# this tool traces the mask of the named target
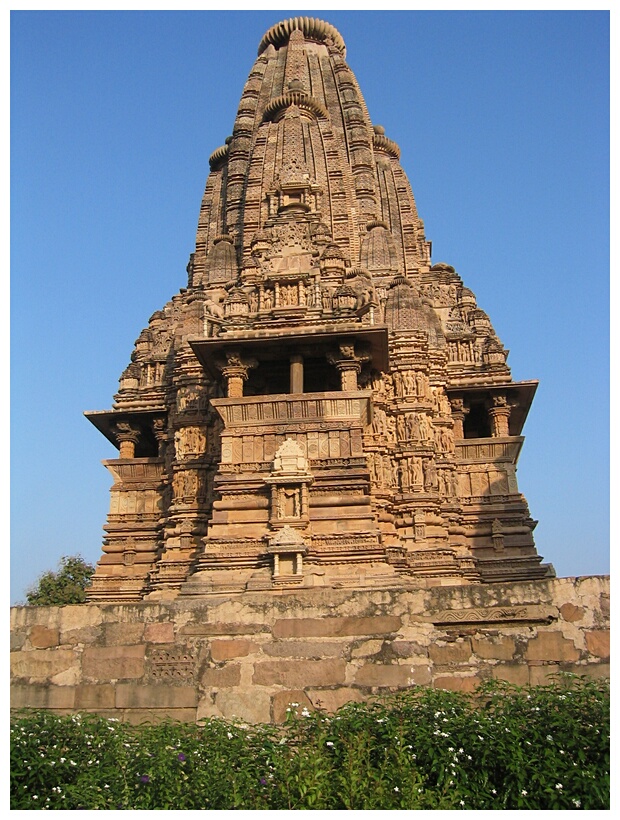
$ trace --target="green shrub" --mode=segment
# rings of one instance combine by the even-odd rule
[[[20,713],[11,722],[11,809],[370,809],[609,809],[609,684],[604,681],[562,675],[554,685],[524,689],[497,682],[482,687],[472,696],[440,690],[417,688],[366,704],[349,703],[334,715],[291,708],[285,726],[248,726],[213,718],[199,725],[171,723],[135,726],[91,715],[58,716],[45,711]]]

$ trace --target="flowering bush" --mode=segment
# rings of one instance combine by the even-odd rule
[[[11,732],[11,809],[487,809],[609,809],[609,684],[603,681],[563,675],[555,685],[522,689],[498,682],[482,686],[474,696],[419,687],[367,704],[349,703],[333,715],[292,707],[285,726],[248,726],[213,718],[199,725],[167,723],[137,727],[92,715],[57,716],[48,712],[22,713],[13,718]]]

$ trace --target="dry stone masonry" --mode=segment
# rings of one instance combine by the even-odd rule
[[[138,602],[241,592],[320,588],[412,588],[548,578],[554,573],[536,552],[532,535],[535,526],[516,480],[516,464],[523,441],[521,433],[537,382],[513,382],[503,348],[487,316],[450,264],[431,264],[430,249],[396,143],[372,123],[355,77],[346,62],[344,38],[329,23],[305,17],[286,20],[265,33],[243,92],[231,135],[213,152],[185,287],[154,315],[139,336],[111,410],[85,414],[119,450],[119,457],[105,462],[114,480],[103,551],[89,596],[91,602]]]

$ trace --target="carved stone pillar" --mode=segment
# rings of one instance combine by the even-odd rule
[[[451,413],[454,423],[453,431],[455,440],[464,439],[464,421],[466,416],[469,412],[469,408],[465,406],[464,401],[462,397],[453,397],[449,399],[451,408]]]
[[[296,354],[290,356],[290,391],[292,394],[299,393],[303,393],[303,356]]]
[[[139,440],[140,434],[140,428],[125,421],[120,421],[115,424],[114,428],[115,436],[119,445],[119,458],[124,459],[132,459],[135,455],[135,447]]]
[[[491,397],[491,402],[488,410],[491,427],[492,437],[505,437],[509,435],[509,421],[511,409],[504,394],[496,394]]]
[[[250,369],[257,366],[257,361],[252,358],[243,359],[239,353],[233,352],[225,352],[226,363],[221,369],[223,375],[226,380],[226,392],[228,398],[239,398],[243,397],[243,383],[247,381],[248,375]]]
[[[166,419],[163,417],[157,417],[152,421],[153,432],[158,444],[158,457],[163,458],[165,454],[165,445],[167,432],[166,427]]]
[[[354,391],[358,389],[358,377],[363,363],[369,360],[369,356],[365,354],[360,355],[356,355],[354,341],[344,342],[339,344],[339,354],[330,353],[327,357],[329,362],[336,366],[340,374],[342,391]]]

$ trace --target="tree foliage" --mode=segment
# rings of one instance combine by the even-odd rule
[[[89,564],[79,554],[75,556],[63,556],[60,560],[58,570],[45,572],[36,583],[26,594],[28,604],[36,606],[53,606],[82,603],[86,600],[86,591],[95,569],[93,565]]]

